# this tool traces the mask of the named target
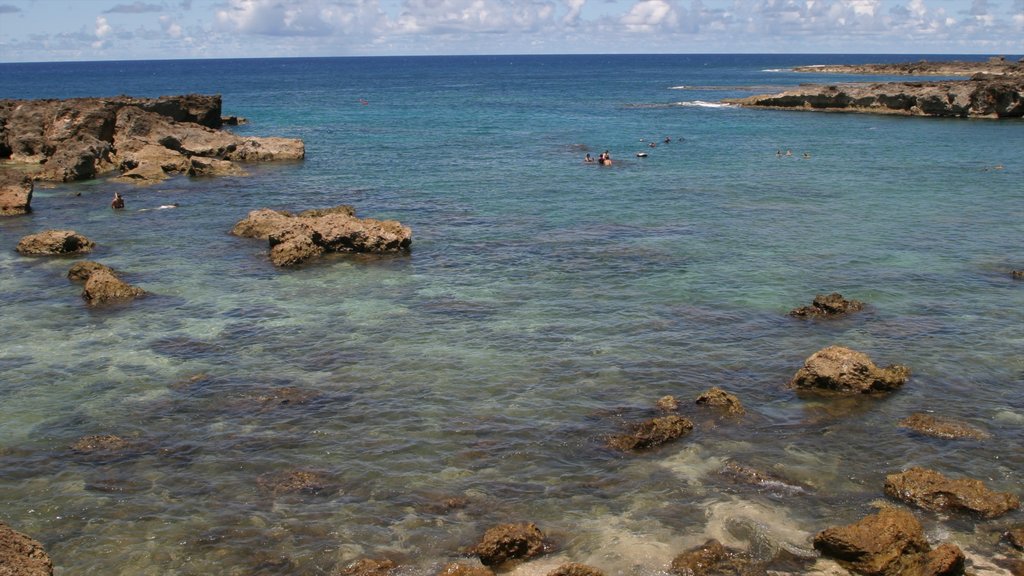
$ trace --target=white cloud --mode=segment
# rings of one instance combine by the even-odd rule
[[[586,1],[587,0],[566,0],[568,10],[561,21],[568,26],[575,26],[579,24],[581,13]]]
[[[665,0],[640,0],[619,20],[629,32],[653,32],[659,29],[671,29],[677,27],[679,22],[677,14],[672,4]]]

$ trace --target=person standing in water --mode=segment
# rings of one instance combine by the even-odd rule
[[[117,210],[122,209],[126,206],[123,197],[117,192],[115,192],[114,197],[111,203],[111,208]]]

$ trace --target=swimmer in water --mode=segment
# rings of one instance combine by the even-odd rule
[[[117,210],[122,209],[126,206],[123,197],[117,192],[115,192],[114,197],[111,203],[111,208]]]

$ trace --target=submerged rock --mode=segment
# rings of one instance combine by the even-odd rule
[[[145,290],[129,284],[120,279],[108,268],[97,268],[89,273],[83,289],[82,296],[86,303],[92,306],[96,306],[109,303],[130,301],[146,294]]]
[[[663,412],[676,412],[679,408],[679,402],[673,395],[665,395],[656,402],[656,408]]]
[[[870,515],[851,525],[829,528],[818,533],[813,540],[814,547],[824,555],[837,561],[843,566],[857,573],[875,576],[901,576],[911,574],[923,576],[950,576],[964,574],[964,554],[955,545],[945,544],[936,549],[932,550],[917,519],[909,511],[891,508],[885,508],[876,514]]]
[[[354,562],[341,571],[341,574],[345,576],[388,576],[394,572],[398,565],[394,561],[386,559],[381,560],[364,558]]]
[[[67,276],[70,281],[77,282],[84,282],[88,280],[92,273],[103,270],[115,274],[113,270],[109,267],[100,263],[93,261],[81,261],[74,264],[68,272]]]
[[[441,569],[437,576],[495,576],[495,572],[489,568],[481,565],[472,565],[462,562],[454,562],[446,565]]]
[[[736,396],[717,387],[713,387],[702,394],[696,399],[695,403],[720,409],[730,416],[741,416],[746,413],[744,407]]]
[[[754,561],[747,553],[726,547],[717,540],[711,539],[700,546],[676,556],[672,561],[669,569],[670,573],[679,576],[716,576],[720,575],[739,576],[763,576],[768,574],[764,564]]]
[[[52,576],[53,572],[52,561],[43,548],[41,543],[30,537],[17,531],[0,521],[0,573],[4,576]]]
[[[973,439],[978,440],[991,438],[990,434],[962,421],[921,413],[916,413],[900,421],[900,426],[928,436],[945,439]]]
[[[827,295],[816,295],[811,305],[794,309],[789,314],[795,317],[834,317],[850,313],[861,310],[865,304],[856,300],[846,300],[841,294],[833,292]]]
[[[1024,279],[1024,270],[1013,270],[1011,273],[1012,278],[1017,279]]]
[[[737,482],[756,487],[771,492],[778,492],[792,494],[806,492],[803,487],[786,481],[770,473],[730,461],[725,464],[719,472],[723,476]]]
[[[616,435],[608,439],[608,445],[613,448],[624,451],[640,450],[659,446],[683,436],[690,432],[693,428],[693,423],[689,420],[677,415],[669,415],[648,420],[634,425],[632,434]]]
[[[534,523],[498,525],[487,530],[479,543],[473,547],[472,554],[477,555],[484,566],[498,566],[510,560],[516,560],[532,558],[544,554],[544,535]]]
[[[936,471],[923,468],[915,467],[899,473],[887,475],[885,483],[885,493],[892,498],[932,511],[949,511],[973,513],[985,518],[993,518],[1020,507],[1019,498],[1013,494],[993,491],[986,487],[980,480],[968,479],[950,479]]]
[[[23,255],[34,256],[81,254],[88,253],[95,247],[95,243],[72,230],[48,230],[40,233],[24,236],[17,245],[17,251]]]
[[[410,247],[412,234],[410,229],[393,220],[384,221],[367,218],[357,218],[350,206],[341,206],[334,208],[308,211],[295,215],[287,212],[263,209],[250,212],[247,218],[237,223],[230,232],[236,236],[268,239],[271,261],[278,266],[292,266],[300,264],[328,252],[381,254],[407,251]]]
[[[836,392],[846,394],[867,394],[892,391],[902,386],[910,375],[910,369],[904,366],[893,365],[883,368],[877,367],[866,354],[839,346],[830,346],[815,353],[806,360],[803,367],[797,372],[789,383],[789,387],[800,390],[810,390]]]
[[[31,212],[31,202],[33,191],[33,183],[29,177],[20,175],[5,176],[0,173],[0,216],[21,215]]]
[[[1004,537],[1009,544],[1019,550],[1024,550],[1024,525],[1019,525],[1008,530],[1004,533]]]
[[[588,565],[579,563],[567,563],[561,565],[547,574],[546,576],[605,576],[605,573],[598,569]]]
[[[281,472],[272,472],[261,475],[257,480],[257,487],[275,496],[290,494],[302,494],[317,495],[332,489],[333,483],[330,477],[326,474],[321,472],[308,470],[293,470]]]

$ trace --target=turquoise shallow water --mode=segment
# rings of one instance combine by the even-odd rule
[[[177,179],[141,190],[100,181],[36,189],[31,216],[0,219],[0,280],[4,327],[0,340],[0,518],[45,543],[61,574],[328,574],[359,556],[393,557],[423,575],[456,556],[494,522],[534,520],[556,542],[555,558],[589,562],[611,573],[655,574],[677,553],[711,535],[747,547],[736,521],[759,522],[774,538],[806,546],[806,537],[832,523],[855,521],[881,499],[883,475],[917,464],[984,480],[993,488],[1024,494],[1024,285],[1009,270],[1024,268],[1024,124],[759,111],[707,106],[723,98],[807,82],[845,80],[788,73],[789,65],[878,57],[804,56],[579,56],[340,59],[1,65],[0,97],[59,97],[116,94],[223,93],[225,112],[251,119],[239,132],[304,138],[308,156],[303,163],[253,166],[247,178]],[[411,255],[373,260],[336,257],[296,270],[274,270],[262,244],[226,233],[250,210],[262,207],[301,209],[353,203],[361,216],[399,219],[415,231]],[[799,399],[784,386],[808,355],[832,343],[866,351],[878,364],[906,363],[914,373],[904,390],[883,399],[843,402]],[[73,260],[23,259],[13,249],[20,236],[47,228],[74,228],[99,244],[90,258],[109,264],[154,295],[123,307],[89,311],[65,275]],[[698,426],[687,439],[648,453],[627,457],[604,449],[603,437],[652,414],[654,401],[670,393]],[[968,421],[994,435],[988,441],[950,443],[913,436],[895,424],[911,412],[930,411]],[[991,532],[1009,520],[980,523],[919,513],[933,537],[951,538],[979,557],[999,556]],[[831,290],[869,303],[868,310],[844,320],[804,323],[785,312]],[[320,495],[274,495],[259,487],[260,477],[290,469],[317,470],[333,480]],[[107,433],[133,438],[144,448],[118,461],[89,461],[67,449],[80,436]],[[729,460],[775,472],[806,490],[775,493],[733,484],[716,472]],[[750,413],[740,423],[714,422],[690,403],[713,384],[739,395]],[[612,169],[583,165],[581,155],[609,149],[618,162]],[[107,207],[114,189],[124,194],[129,209],[116,214]],[[288,404],[267,400],[284,388],[298,395]],[[142,210],[174,202],[177,210]]]

